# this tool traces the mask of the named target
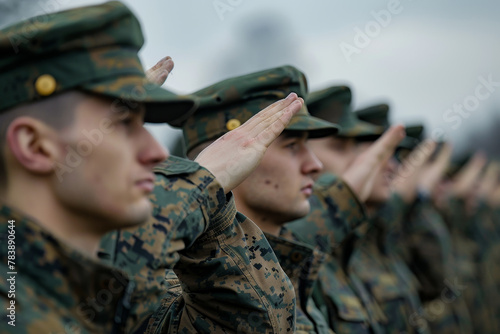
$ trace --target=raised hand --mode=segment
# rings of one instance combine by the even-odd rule
[[[486,164],[487,160],[483,153],[476,153],[473,157],[458,173],[455,179],[451,188],[451,191],[453,195],[459,198],[463,198],[467,197],[474,187],[480,175],[481,171]]]
[[[237,186],[257,167],[270,144],[279,136],[294,115],[302,108],[304,101],[293,92],[286,98],[278,101],[269,106],[251,118],[239,127],[227,133],[218,139],[202,151],[197,157],[195,161],[209,170],[217,179],[227,193]]]
[[[174,63],[171,57],[167,55],[167,57],[161,59],[158,63],[148,70],[146,72],[147,79],[151,82],[155,83],[161,86],[166,80],[168,76],[174,67]]]
[[[430,162],[423,167],[420,175],[419,182],[419,188],[429,194],[433,193],[436,187],[443,177],[450,163],[452,151],[451,144],[445,143],[442,147],[435,160]]]
[[[416,197],[419,185],[421,186],[420,182],[424,173],[424,169],[427,169],[428,174],[433,173],[438,175],[440,169],[437,168],[437,159],[431,166],[427,166],[430,158],[436,147],[436,142],[429,140],[425,140],[419,144],[399,166],[392,184],[394,191],[399,194],[406,203],[412,203]]]
[[[344,180],[356,194],[361,202],[365,202],[371,192],[377,175],[394,153],[396,147],[405,136],[404,126],[400,125],[396,125],[387,130],[381,138],[380,138],[364,152],[357,157],[342,176]]]
[[[500,164],[497,162],[492,162],[488,164],[485,172],[482,176],[479,185],[477,193],[478,196],[483,199],[489,199],[498,186],[498,181],[500,173]]]

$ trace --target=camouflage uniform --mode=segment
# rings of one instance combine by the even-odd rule
[[[365,215],[364,208],[346,184],[338,177],[328,174],[324,174],[315,182],[313,195],[310,199],[311,211],[307,217],[287,224],[287,229],[290,229],[299,240],[317,247],[328,255],[326,259],[324,268],[319,272],[319,282],[312,296],[329,321],[330,327],[337,333],[383,333],[378,325],[383,318],[379,308],[373,301],[363,286],[354,282],[347,276],[343,265],[344,257],[349,257],[348,251],[343,253],[339,251],[340,245],[355,228],[365,221]]]
[[[32,18],[0,30],[0,113],[9,113],[9,109],[24,103],[39,101],[56,94],[72,90],[82,91],[113,99],[114,105],[143,103],[146,108],[145,120],[153,122],[173,121],[191,112],[197,101],[190,97],[180,97],[148,82],[137,54],[143,43],[143,37],[138,20],[129,9],[119,2],[110,2],[105,4],[80,8]],[[2,249],[0,253],[2,270],[9,271],[5,266],[11,255],[7,250],[7,244],[11,231],[15,230],[16,258],[15,268],[18,272],[15,297],[16,313],[16,327],[8,325],[5,316],[1,323],[1,332],[28,333],[50,332],[55,333],[124,333],[130,307],[130,300],[134,286],[122,272],[81,254],[59,240],[27,213],[17,212],[0,202]],[[12,283],[2,276],[0,281],[2,317],[11,301],[8,293]],[[15,219],[15,229],[9,229],[7,220]]]
[[[352,266],[372,293],[385,314],[387,321],[384,327],[386,332],[425,333],[429,332],[427,322],[419,312],[423,308],[418,294],[419,282],[399,255],[398,242],[402,235],[403,221],[408,207],[397,193],[393,193],[390,198],[379,210],[369,223],[370,229],[365,232],[357,250],[357,257],[353,255]],[[422,138],[423,126],[406,126],[406,136],[398,146],[395,156],[402,160],[406,154],[418,145]],[[385,128],[389,126],[388,117],[389,107],[383,104],[356,111],[361,118]]]
[[[427,332],[427,326],[424,319],[418,315],[418,310],[422,307],[418,294],[418,282],[407,266],[387,243],[388,231],[397,223],[401,221],[401,202],[397,195],[393,195],[390,201],[371,220],[369,229],[357,245],[351,260],[350,266],[362,281],[366,287],[372,294],[384,313],[387,321],[383,324],[385,331],[389,333],[423,333]]]
[[[312,299],[312,291],[324,262],[325,254],[307,245],[296,241],[293,235],[284,228],[280,231],[280,237],[265,233],[266,237],[271,245],[279,261],[281,266],[291,281],[297,294],[297,320],[296,333],[332,333],[323,315],[319,310]]]
[[[323,269],[319,275],[319,282],[314,292],[314,299],[329,321],[330,327],[338,333],[382,333],[379,323],[384,317],[377,305],[357,277],[348,277],[346,270],[346,265],[351,255],[353,243],[356,238],[352,238],[352,231],[365,221],[365,214],[363,206],[345,183],[339,178],[333,175],[325,173],[316,182],[313,195],[310,199],[311,211],[307,217],[288,224],[288,228],[293,231],[296,237],[302,241],[316,246],[328,255]],[[352,97],[351,90],[345,86],[334,86],[308,94],[307,105],[312,115],[342,125],[338,136],[347,138],[354,137],[376,138],[383,132],[383,128],[359,121],[350,110],[350,105]],[[341,247],[344,242],[347,246]]]
[[[294,92],[303,98],[307,93],[307,84],[304,74],[292,66],[284,66],[228,79],[194,93],[200,100],[200,107],[195,114],[184,123],[182,128],[188,152],[207,142],[214,140],[242,124],[259,111],[279,99],[286,97],[289,93]],[[319,311],[311,298],[311,292],[324,255],[301,243],[296,241],[291,234],[286,233],[281,237],[266,235],[283,269],[291,279],[297,298],[297,321],[295,329],[297,333],[330,333],[327,322]],[[307,131],[310,137],[319,137],[337,133],[336,125],[310,116],[305,105],[302,110],[293,116],[285,131]]]
[[[497,324],[495,320],[494,313],[495,303],[499,298],[495,298],[496,286],[488,283],[492,281],[487,272],[481,270],[484,264],[481,252],[481,248],[485,249],[485,240],[478,240],[475,236],[474,230],[480,231],[481,228],[479,220],[477,226],[472,225],[474,222],[467,216],[465,208],[465,201],[453,197],[449,199],[447,210],[441,210],[451,234],[454,253],[455,265],[460,282],[466,286],[463,292],[464,299],[468,307],[475,333],[498,333]]]
[[[405,227],[405,241],[407,249],[405,253],[410,256],[406,259],[409,266],[419,280],[421,289],[420,294],[423,304],[422,315],[428,322],[431,332],[442,333],[472,333],[470,316],[462,296],[464,288],[457,275],[454,263],[452,239],[450,233],[445,224],[442,217],[432,204],[430,198],[420,195],[410,209]]]
[[[102,243],[106,253],[112,254],[113,263],[133,276],[138,287],[133,296],[134,306],[127,328],[132,332],[165,333],[175,332],[184,333],[285,333],[293,331],[295,323],[295,296],[291,282],[280,267],[277,259],[265,237],[255,224],[237,212],[231,194],[226,198],[224,191],[210,173],[196,163],[184,159],[171,157],[154,169],[157,176],[155,189],[150,197],[154,207],[152,221],[138,228],[119,231],[117,236],[111,235]],[[167,269],[174,269],[178,282],[164,280]]]
[[[0,268],[2,272],[0,279],[1,311],[0,332],[21,334],[45,332],[58,333],[123,333],[123,325],[127,318],[130,305],[130,294],[134,284],[130,284],[125,274],[117,270],[99,263],[75,251],[42,228],[37,222],[30,217],[4,205],[0,209],[0,238],[2,245],[0,252]],[[14,270],[8,267],[8,236],[13,233],[15,237],[15,249]],[[11,304],[9,300],[15,300],[15,318],[9,318]],[[8,220],[15,220],[14,228],[9,228]],[[14,320],[15,327],[7,323]],[[14,282],[14,289],[10,286]]]

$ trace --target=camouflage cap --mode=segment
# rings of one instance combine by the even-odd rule
[[[359,110],[355,111],[359,119],[370,123],[375,125],[382,126],[386,129],[390,128],[390,124],[388,116],[389,112],[389,106],[386,104],[380,104],[372,106]]]
[[[145,73],[137,54],[144,41],[140,24],[132,12],[122,3],[114,1],[99,5],[78,8],[32,18],[12,25],[0,31],[0,113],[22,103],[38,100],[64,91],[76,89],[128,101],[146,103],[146,122],[170,122],[185,118],[193,111],[197,101],[192,97],[176,95],[146,81]]]
[[[310,93],[307,98],[307,106],[311,115],[336,124],[340,125],[341,128],[337,136],[344,137],[356,138],[365,137],[373,137],[374,139],[379,136],[384,132],[384,128],[359,120],[351,110],[352,93],[350,88],[346,86],[333,86],[322,90]]]
[[[282,66],[224,80],[194,93],[199,98],[200,104],[198,109],[182,126],[187,152],[202,143],[213,140],[234,129],[271,104],[286,97],[289,93],[294,92],[299,96],[304,98],[307,94],[307,82],[304,74],[292,66]],[[293,116],[285,130],[308,131],[310,137],[320,137],[338,133],[338,126],[311,116],[305,105],[300,112]]]

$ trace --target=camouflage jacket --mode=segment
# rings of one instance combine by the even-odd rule
[[[426,320],[432,333],[459,333],[463,334],[472,332],[472,326],[470,316],[463,297],[462,298],[464,287],[457,272],[452,239],[450,232],[442,216],[436,209],[428,197],[420,197],[415,201],[408,214],[404,228],[407,252],[411,256],[406,258],[407,264],[420,282],[420,291],[423,307],[420,313]]]
[[[130,332],[165,333],[291,333],[295,326],[295,295],[292,284],[281,268],[273,251],[262,232],[256,225],[236,210],[232,195],[227,196],[212,174],[194,162],[179,158],[171,157],[154,169],[157,177],[154,190],[150,197],[153,204],[153,219],[139,228],[124,230],[108,237],[103,244],[106,253],[110,253],[112,262],[132,275],[137,285],[133,300],[132,318],[128,327]],[[173,269],[179,280],[166,282],[165,277],[168,269]]]
[[[310,246],[294,240],[293,235],[283,227],[280,233],[280,237],[265,233],[266,237],[271,245],[279,261],[281,266],[293,284],[297,299],[296,334],[316,333],[321,334],[333,333],[329,328],[327,321],[316,305],[312,298],[312,291],[318,277],[318,273],[322,266],[326,255]]]
[[[498,269],[495,264],[482,257],[481,248],[486,249],[488,244],[487,240],[482,240],[481,236],[488,236],[488,238],[494,238],[494,230],[486,231],[481,231],[481,229],[487,223],[482,219],[476,223],[467,216],[465,208],[465,201],[457,198],[451,197],[448,202],[446,210],[441,211],[450,228],[454,250],[454,257],[457,274],[461,281],[466,287],[463,292],[464,298],[471,316],[474,331],[478,333],[498,333],[500,328],[494,314],[495,306],[499,305],[500,296],[498,293],[497,284],[490,275],[490,272]]]
[[[350,270],[357,275],[365,287],[371,294],[381,308],[386,320],[381,323],[386,333],[427,333],[428,329],[425,319],[417,313],[422,306],[418,294],[418,282],[404,262],[383,242],[387,236],[386,230],[395,226],[384,225],[386,221],[395,224],[380,213],[372,221],[366,235],[357,243],[349,265]]]
[[[296,238],[301,241],[317,247],[328,255],[324,267],[320,270],[318,282],[313,293],[313,298],[322,312],[328,320],[331,328],[337,333],[381,333],[380,329],[377,330],[381,312],[369,297],[369,295],[362,286],[353,284],[346,274],[342,265],[343,256],[349,252],[339,252],[340,246],[356,227],[365,221],[366,216],[363,206],[345,183],[339,178],[333,175],[323,174],[315,183],[313,196],[310,198],[311,208],[310,214],[304,218],[287,224],[287,228],[292,231]]]
[[[33,333],[76,333],[80,334],[93,333],[124,333],[124,326],[130,306],[129,302],[132,286],[123,272],[104,265],[76,251],[60,241],[29,217],[6,206],[1,206],[0,213],[1,264],[0,287],[1,313],[0,332],[24,334]],[[8,245],[15,248],[15,256],[9,252]]]

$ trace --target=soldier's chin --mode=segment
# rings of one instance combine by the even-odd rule
[[[149,200],[145,198],[145,200],[134,204],[129,207],[126,213],[118,223],[124,227],[130,227],[140,225],[146,223],[150,219],[152,211],[152,206]]]
[[[368,202],[375,204],[382,204],[389,200],[390,196],[390,190],[389,188],[387,189],[381,189],[369,197]]]

